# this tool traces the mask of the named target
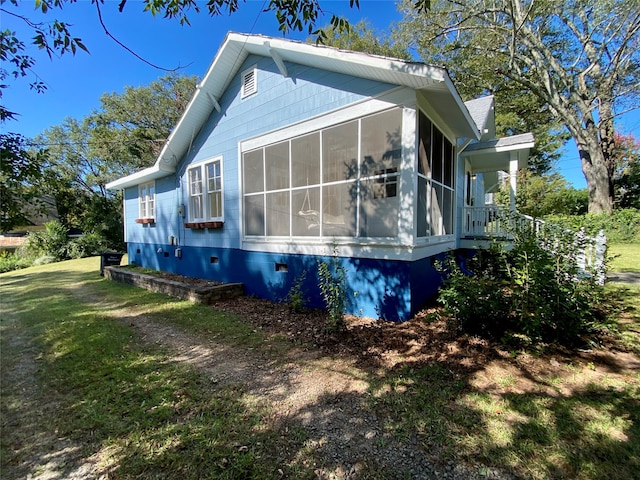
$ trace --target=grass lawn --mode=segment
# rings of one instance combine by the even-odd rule
[[[240,384],[220,384],[191,365],[174,361],[166,345],[143,341],[132,325],[137,315],[179,328],[202,339],[203,344],[221,343],[244,352],[261,352],[280,366],[287,353],[301,346],[256,330],[234,315],[108,281],[98,275],[99,260],[91,258],[29,268],[0,275],[1,303],[2,407],[1,466],[4,478],[25,478],[42,473],[41,468],[63,450],[77,459],[89,459],[112,478],[215,479],[317,479],[316,464],[320,462],[309,439],[312,429],[281,430],[273,426],[274,405],[247,399]],[[388,438],[418,446],[445,461],[476,463],[508,471],[525,478],[625,479],[640,478],[640,378],[637,369],[614,367],[609,351],[600,350],[603,360],[584,361],[585,352],[547,356],[543,353],[504,352],[492,359],[479,358],[473,369],[442,360],[437,357],[388,369],[360,370],[354,365],[351,372],[366,382],[366,391],[354,400],[378,419],[380,431],[392,437],[377,435],[370,441],[381,449]],[[610,292],[622,298],[624,308],[612,328],[619,345],[626,345],[628,351],[614,358],[637,366],[640,349],[640,288],[612,286]],[[405,478],[395,471],[365,472],[348,478]],[[73,462],[58,464],[55,478],[70,477]],[[473,337],[465,348],[474,349]]]
[[[611,262],[608,269],[612,272],[640,272],[640,243],[616,243],[608,245],[608,252]]]

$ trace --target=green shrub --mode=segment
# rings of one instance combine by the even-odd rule
[[[608,241],[616,243],[635,242],[640,241],[640,210],[632,208],[614,210],[613,214],[559,215],[549,215],[544,217],[545,221],[576,231],[583,227],[589,236],[596,236],[600,230],[604,231]]]
[[[506,284],[504,272],[500,272],[500,268],[506,264],[504,258],[505,252],[495,246],[489,250],[480,251],[470,258],[457,257],[450,254],[443,263],[436,264],[437,268],[447,273],[447,279],[444,285],[440,288],[438,299],[443,306],[446,314],[454,320],[454,325],[457,329],[473,334],[492,336],[501,336],[507,329],[510,323],[511,311],[508,304],[504,301]]]
[[[6,272],[28,267],[32,265],[31,259],[21,256],[21,255],[4,251],[0,253],[0,273],[4,273]]]
[[[440,290],[438,298],[445,310],[459,328],[467,332],[499,338],[507,334],[526,338],[533,343],[558,343],[572,345],[579,341],[582,335],[595,332],[605,319],[603,286],[596,284],[594,276],[586,275],[577,266],[578,251],[575,247],[575,235],[549,229],[543,237],[528,230],[514,233],[515,238],[513,248],[507,251],[495,247],[490,250],[478,252],[475,257],[463,262],[451,256],[443,266],[449,276]]]
[[[308,298],[303,289],[303,286],[307,273],[304,269],[301,274],[296,278],[287,295],[285,301],[293,311],[298,313],[304,311],[307,306]]]
[[[108,250],[108,242],[102,235],[95,233],[89,233],[68,243],[67,249],[69,257],[73,259],[82,258],[97,255]]]
[[[26,243],[23,249],[26,255],[34,258],[43,257],[50,257],[57,261],[69,259],[68,250],[67,228],[55,220],[45,224],[45,230],[43,231],[30,233],[27,237]]]
[[[334,245],[334,254],[330,262],[319,262],[318,269],[319,287],[329,315],[325,328],[328,332],[335,333],[346,329],[346,323],[344,317],[347,302],[346,269],[340,264]]]

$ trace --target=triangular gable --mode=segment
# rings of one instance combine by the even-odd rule
[[[249,55],[258,55],[272,58],[284,76],[288,76],[285,62],[304,65],[353,76],[411,88],[427,92],[431,103],[438,111],[445,112],[448,125],[458,138],[479,139],[480,134],[474,120],[454,87],[446,69],[417,62],[411,62],[358,52],[346,51],[331,47],[257,35],[248,35],[229,33],[219,50],[181,118],[167,140],[154,166],[106,184],[108,189],[121,189],[164,176],[175,171],[176,165],[188,150],[189,146],[215,109],[220,110],[219,101]]]
[[[467,108],[481,135],[481,142],[495,137],[495,103],[493,95],[487,96],[465,102]]]

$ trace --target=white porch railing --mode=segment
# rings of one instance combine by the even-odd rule
[[[487,205],[479,207],[463,207],[462,239],[468,239],[481,240],[512,241],[514,237],[512,233],[529,229],[539,236],[543,235],[545,247],[557,253],[560,242],[560,235],[572,235],[573,255],[580,271],[594,276],[599,284],[604,284],[606,273],[605,259],[606,255],[606,237],[602,231],[595,237],[586,236],[584,229],[576,232],[564,229],[556,225],[548,224],[542,220],[513,211],[508,208],[492,205]]]

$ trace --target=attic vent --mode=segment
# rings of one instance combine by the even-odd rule
[[[242,74],[242,92],[241,97],[244,98],[257,92],[257,83],[256,68],[251,69],[246,71]]]

